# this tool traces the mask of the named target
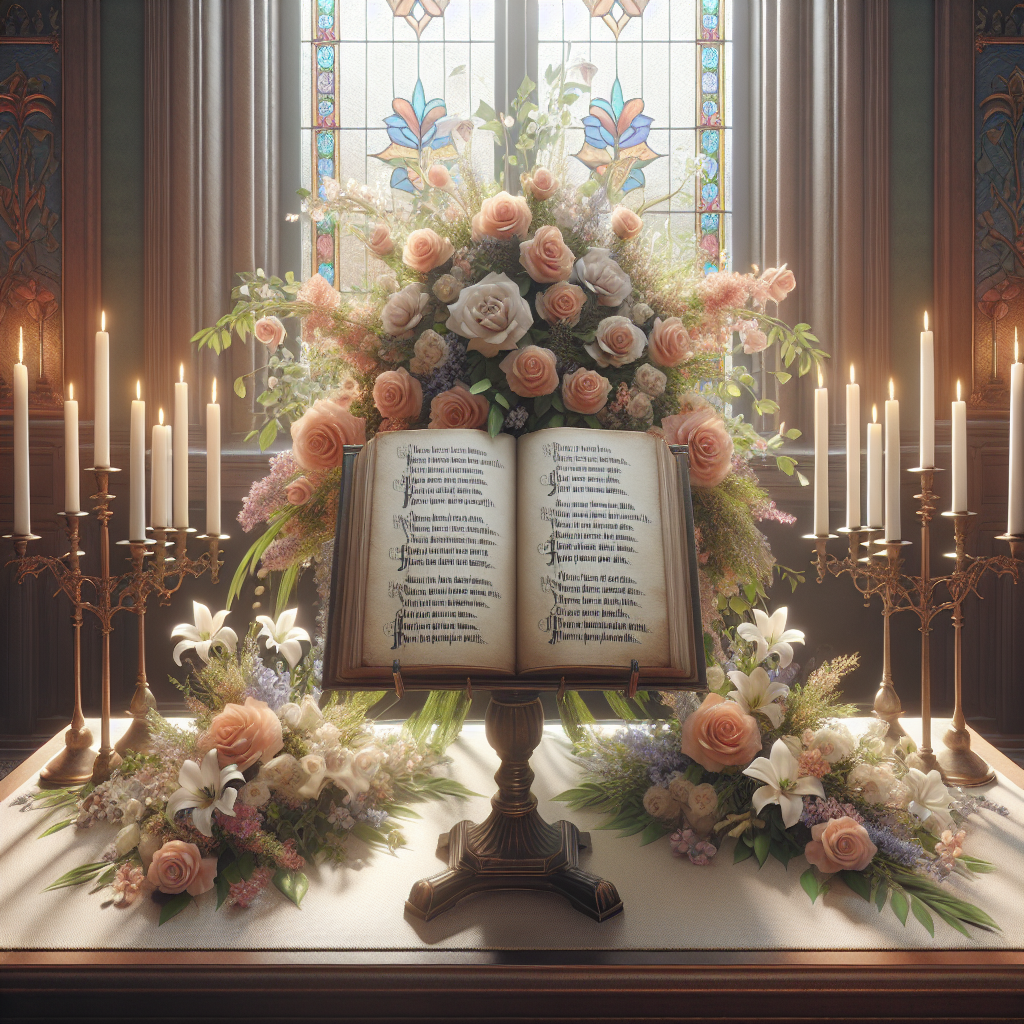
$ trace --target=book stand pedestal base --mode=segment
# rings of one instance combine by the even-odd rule
[[[512,691],[492,696],[485,715],[487,741],[503,760],[495,776],[499,791],[491,798],[492,812],[481,825],[464,820],[439,839],[439,854],[447,848],[448,871],[416,882],[405,905],[408,913],[427,921],[456,905],[459,900],[474,893],[500,889],[529,889],[549,891],[564,895],[575,908],[599,922],[619,913],[624,908],[614,885],[578,867],[579,849],[590,840],[568,821],[546,823],[537,811],[537,800],[529,789],[534,778],[528,759],[542,738],[544,717],[538,693],[527,691]]]

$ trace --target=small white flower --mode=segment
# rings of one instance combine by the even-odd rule
[[[949,811],[951,800],[948,790],[942,782],[940,773],[934,769],[926,774],[915,768],[910,768],[903,781],[907,809],[931,830],[937,834],[948,828],[952,822],[952,817]]]
[[[122,824],[126,826],[136,823],[142,816],[145,810],[144,804],[136,798],[130,798],[125,805],[122,820]]]
[[[706,680],[708,689],[715,691],[720,689],[725,680],[725,672],[718,664],[707,667],[706,672]]]
[[[782,811],[783,822],[786,828],[792,827],[799,819],[803,808],[802,795],[813,795],[824,798],[825,794],[821,781],[813,777],[798,778],[799,765],[786,743],[780,739],[773,744],[769,758],[758,757],[744,770],[744,774],[765,783],[752,794],[752,805],[755,813],[759,813],[768,803],[778,803]]]
[[[310,694],[306,694],[303,698],[301,705],[290,701],[278,708],[278,714],[285,726],[296,732],[311,732],[319,727],[323,721],[323,716],[316,701]]]
[[[856,740],[847,726],[841,722],[833,721],[825,724],[815,732],[810,744],[810,749],[818,749],[829,764],[834,764],[850,756],[856,748]]]
[[[780,607],[770,617],[762,610],[757,608],[753,609],[755,623],[742,623],[737,628],[737,634],[743,639],[756,644],[758,661],[762,662],[773,654],[778,654],[780,659],[780,667],[784,668],[790,665],[793,659],[792,643],[804,643],[805,637],[803,631],[786,629],[788,607]]]
[[[294,669],[302,656],[301,641],[310,642],[311,638],[306,630],[294,626],[297,615],[297,609],[288,609],[281,613],[276,622],[268,616],[257,616],[256,621],[263,627],[257,637],[267,637],[267,647],[278,651],[289,664],[290,669]]]
[[[728,672],[729,677],[736,689],[730,692],[727,697],[735,702],[749,714],[760,714],[769,720],[773,728],[778,728],[782,722],[783,710],[775,701],[788,695],[790,688],[784,683],[770,680],[767,672],[762,667],[756,667],[749,675],[737,670]]]
[[[132,850],[136,848],[142,836],[138,824],[132,823],[121,828],[114,840],[115,851],[118,858],[124,857]]]
[[[216,809],[228,816],[236,816],[233,809],[238,790],[226,784],[233,780],[245,780],[234,764],[220,770],[217,751],[215,747],[205,755],[201,766],[194,761],[185,760],[179,772],[178,783],[180,787],[167,801],[166,816],[172,821],[179,811],[192,808],[192,823],[204,835],[212,837],[212,815]]]
[[[173,659],[177,665],[181,665],[180,655],[191,648],[205,664],[209,664],[211,659],[211,650],[218,647],[233,654],[237,644],[237,635],[231,628],[223,625],[229,611],[223,610],[213,615],[207,606],[195,600],[193,604],[195,624],[179,624],[172,632],[171,636],[181,636],[186,638],[178,643],[173,651]]]
[[[270,789],[266,782],[260,778],[256,778],[247,783],[239,792],[239,798],[244,805],[256,808],[262,807],[269,801],[271,794]]]

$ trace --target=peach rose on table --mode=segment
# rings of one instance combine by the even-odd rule
[[[647,345],[647,339],[643,331],[626,316],[610,316],[602,320],[597,327],[594,341],[583,346],[600,367],[621,366],[639,359]]]
[[[570,248],[565,244],[561,231],[554,224],[540,227],[532,239],[520,243],[520,263],[535,282],[543,284],[564,281],[568,278],[574,263],[574,257]]]
[[[408,236],[403,252],[403,262],[417,273],[426,274],[450,260],[454,254],[454,247],[450,240],[441,236],[430,227],[413,230]]]
[[[696,408],[692,412],[665,417],[661,423],[669,444],[687,444],[689,452],[689,478],[693,485],[704,487],[714,487],[721,483],[731,471],[734,446],[723,419],[709,406]]]
[[[426,177],[429,184],[433,187],[439,189],[447,189],[452,183],[452,177],[448,169],[444,164],[436,163],[430,166],[426,173]]]
[[[367,241],[367,245],[371,252],[378,256],[388,255],[394,251],[394,244],[388,224],[378,223],[373,226]]]
[[[402,366],[395,370],[387,370],[378,375],[375,381],[372,392],[375,405],[382,416],[412,420],[418,417],[422,408],[423,397],[421,384]]]
[[[536,397],[550,394],[557,389],[559,381],[556,365],[556,357],[552,351],[535,345],[529,345],[522,349],[511,353],[498,365],[505,374],[511,391],[522,397]]]
[[[185,892],[194,897],[212,889],[217,872],[217,857],[203,857],[195,844],[177,840],[169,840],[154,853],[148,869],[147,880],[163,893],[174,894]]]
[[[385,305],[381,315],[384,331],[396,339],[406,339],[410,337],[423,318],[430,302],[430,297],[419,284],[410,284],[390,296]]]
[[[676,367],[692,357],[694,350],[693,342],[686,327],[678,317],[671,317],[664,320],[656,317],[649,339],[651,357],[654,362],[665,367]]]
[[[643,228],[643,221],[640,215],[627,207],[617,206],[612,210],[611,219],[611,227],[614,234],[622,240],[631,240],[640,234]]]
[[[562,400],[568,410],[585,415],[595,414],[606,406],[611,388],[611,382],[596,371],[580,368],[562,379]]]
[[[267,346],[272,355],[286,338],[286,332],[283,324],[277,316],[266,316],[257,320],[254,326],[254,334],[257,340]]]
[[[329,399],[319,399],[297,420],[291,424],[291,432],[293,455],[298,466],[306,472],[328,470],[341,465],[345,445],[361,444],[366,442],[365,420],[352,415],[347,406]]]
[[[484,200],[479,212],[472,217],[472,240],[478,242],[484,237],[491,237],[506,241],[514,237],[526,238],[532,219],[532,213],[525,198],[521,196],[513,196],[503,190],[494,196]]]
[[[524,192],[529,192],[536,200],[541,201],[547,200],[556,193],[560,185],[559,181],[547,167],[538,166],[529,174],[521,175],[521,182]]]
[[[212,720],[207,730],[199,739],[198,749],[204,753],[215,748],[218,755],[218,763],[222,769],[234,764],[242,772],[261,760],[270,760],[283,749],[283,734],[279,717],[265,702],[248,696],[243,705],[228,703]]]
[[[579,323],[582,308],[586,300],[585,292],[578,286],[562,281],[552,285],[544,291],[537,294],[535,304],[538,315],[551,324],[564,323],[571,327]]]
[[[445,324],[448,329],[468,339],[467,351],[479,351],[488,358],[494,357],[499,351],[511,351],[534,323],[528,301],[520,294],[519,286],[504,274],[492,272],[477,283],[464,288],[455,302],[449,305],[449,316]]]
[[[847,815],[811,827],[812,840],[806,844],[804,852],[808,862],[826,873],[834,873],[842,870],[861,871],[869,865],[877,851],[877,847],[871,840],[864,826]]]
[[[569,279],[571,283],[577,284],[594,294],[599,305],[616,307],[622,304],[632,292],[632,283],[629,276],[616,261],[611,258],[610,250],[606,248],[592,248],[582,257],[576,261]]]
[[[700,707],[684,720],[681,730],[681,751],[710,772],[720,772],[725,766],[746,766],[760,752],[762,744],[760,730],[754,717],[746,713],[734,701],[728,701],[713,692],[706,697]]]
[[[481,429],[486,424],[489,412],[489,401],[481,395],[470,393],[468,387],[460,383],[453,388],[439,394],[431,400],[429,427],[437,429]]]
[[[299,506],[306,504],[312,496],[315,490],[314,486],[307,477],[302,476],[292,482],[286,486],[285,493],[287,501],[292,505]]]

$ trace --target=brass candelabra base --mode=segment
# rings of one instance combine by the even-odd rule
[[[613,884],[579,868],[579,850],[590,839],[567,820],[548,824],[537,811],[537,800],[529,789],[534,777],[528,761],[543,735],[543,709],[537,693],[516,691],[493,696],[486,712],[486,736],[503,761],[494,777],[499,789],[491,801],[493,811],[481,825],[464,820],[439,839],[439,853],[447,856],[449,870],[415,883],[405,906],[410,914],[427,921],[453,907],[459,900],[479,892],[504,889],[525,889],[555,892],[567,898],[573,907],[599,922],[617,914],[624,908]]]
[[[983,785],[995,780],[995,772],[983,758],[971,749],[970,736],[966,728],[956,728],[955,726],[946,732],[944,739],[944,748],[936,757],[937,766],[945,782],[949,785],[961,787],[971,787]]]
[[[97,752],[91,748],[93,740],[92,732],[84,724],[77,728],[74,723],[65,734],[65,747],[40,771],[40,785],[44,788],[63,788],[83,785],[91,780]]]

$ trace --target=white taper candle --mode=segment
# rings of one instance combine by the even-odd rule
[[[882,424],[877,421],[877,405],[872,406],[872,422],[867,425],[867,527],[874,529],[881,529],[884,523],[883,498],[884,491],[883,482],[883,459]]]
[[[64,405],[65,449],[65,488],[64,511],[69,512],[77,512],[81,510],[80,501],[79,422],[79,403],[74,398],[73,384],[69,384],[69,396]]]
[[[858,529],[861,525],[861,473],[860,444],[860,389],[854,378],[854,365],[850,365],[850,382],[846,387],[847,504],[847,529]]]
[[[150,521],[153,528],[166,528],[169,524],[167,518],[167,440],[166,429],[163,424],[163,408],[159,412],[159,422],[152,427],[151,462],[151,500]]]
[[[173,476],[173,509],[172,524],[178,528],[187,528],[189,524],[188,439],[188,383],[184,381],[184,369],[182,364],[180,370],[180,380],[174,386]]]
[[[952,499],[951,512],[968,512],[967,449],[967,426],[966,403],[961,400],[961,382],[957,380],[957,399],[951,403],[951,485]]]
[[[934,381],[934,353],[933,332],[928,329],[928,313],[924,313],[924,329],[920,336],[920,467],[934,467],[935,386]]]
[[[207,500],[206,531],[209,536],[219,536],[221,532],[221,477],[220,454],[221,443],[220,428],[220,408],[216,401],[217,395],[216,378],[214,378],[211,403],[207,404]]]
[[[1012,535],[1024,535],[1024,363],[1020,363],[1020,354],[1015,332],[1015,360],[1011,367],[1010,380],[1009,466],[1008,499],[1008,523],[1007,532]]]
[[[813,533],[817,536],[823,536],[829,534],[828,485],[828,392],[823,383],[822,373],[819,368],[818,375],[819,387],[815,390],[814,417],[814,477]]]
[[[110,417],[109,394],[109,336],[105,328],[105,312],[101,312],[101,329],[95,335],[94,376],[94,442],[93,463],[96,468],[110,467]]]
[[[894,397],[894,383],[890,380],[890,399],[885,402],[884,410],[885,422],[885,541],[901,541],[900,506],[900,426],[899,403]]]
[[[14,416],[13,431],[14,457],[14,518],[13,531],[16,536],[25,536],[31,534],[29,456],[28,389],[27,367],[24,363],[23,332],[19,328],[19,362],[13,366],[13,412]]]
[[[129,470],[129,541],[145,541],[145,403],[141,398],[141,383],[137,382],[137,398],[131,403]]]

